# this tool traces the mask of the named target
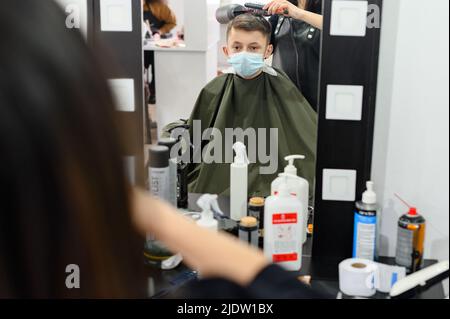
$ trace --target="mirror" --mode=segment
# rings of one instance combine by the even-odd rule
[[[313,206],[315,178],[320,55],[322,1],[292,1],[290,9],[300,12],[309,11],[312,16],[308,18],[314,25],[282,15],[272,15],[268,13],[259,18],[255,8],[245,7],[246,1],[239,0],[229,1],[222,0],[192,1],[188,7],[183,0],[143,1],[143,15],[150,30],[144,40],[145,67],[147,74],[148,90],[148,144],[155,143],[184,119],[191,125],[188,144],[193,145],[192,152],[185,160],[193,162],[189,165],[190,192],[219,194],[226,197],[230,197],[230,165],[234,159],[233,144],[237,141],[244,142],[250,163],[248,167],[248,185],[249,197],[269,197],[274,190],[272,184],[289,164],[292,172],[296,173],[309,183],[302,202],[306,208]],[[247,14],[236,15],[238,23],[229,29],[227,24],[219,24],[216,18],[216,9],[235,4],[247,10]],[[238,56],[244,52],[263,55],[266,66],[257,66],[257,74],[243,65]],[[305,157],[293,157],[290,164],[285,158],[289,155],[301,155]]]

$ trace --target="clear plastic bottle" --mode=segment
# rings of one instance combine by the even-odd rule
[[[353,251],[353,258],[365,259],[373,261],[378,259],[377,246],[378,231],[377,200],[377,196],[374,190],[374,183],[370,181],[367,184],[367,188],[362,197],[362,201],[356,202],[356,208],[354,218],[354,228]]]
[[[303,207],[301,202],[297,197],[293,196],[289,193],[287,178],[285,176],[285,182],[280,184],[278,195],[267,198],[265,205],[265,222],[264,253],[269,260],[280,265],[286,269],[292,271],[297,271],[301,269],[302,263],[302,249],[303,245],[302,232],[305,228],[305,220],[306,216],[302,215]]]
[[[242,142],[238,142],[234,144],[233,148],[236,154],[234,161],[231,165],[230,174],[230,216],[232,220],[239,222],[243,217],[247,216],[248,190],[248,169],[249,161],[247,157],[246,147]]]
[[[289,192],[293,195],[297,196],[302,203],[304,210],[302,214],[306,216],[308,215],[309,199],[309,182],[305,179],[298,176],[297,168],[293,165],[295,160],[304,160],[306,156],[300,155],[292,155],[285,158],[288,163],[284,170],[284,174],[288,174],[288,186]],[[280,177],[274,180],[271,186],[271,191],[272,195],[276,195],[278,193],[280,184],[284,182],[285,177],[281,174]],[[305,230],[302,232],[303,244],[307,242],[307,222],[305,225]]]

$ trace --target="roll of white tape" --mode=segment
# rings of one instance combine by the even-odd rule
[[[362,297],[371,297],[376,293],[375,278],[377,267],[375,263],[367,260],[359,259],[348,259],[340,263],[339,268],[339,278],[340,290],[345,294],[349,296]]]

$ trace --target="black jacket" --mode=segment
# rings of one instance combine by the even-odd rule
[[[315,290],[298,281],[296,273],[289,272],[276,265],[270,265],[263,270],[249,286],[245,287],[241,287],[229,281],[217,279],[196,281],[185,288],[174,297],[176,298],[199,299],[331,299],[334,297]]]
[[[270,20],[272,27],[272,43],[274,46],[273,66],[282,69],[289,77],[299,89],[311,105],[317,112],[318,104],[319,74],[321,35],[320,30],[304,22],[281,16],[272,16]]]

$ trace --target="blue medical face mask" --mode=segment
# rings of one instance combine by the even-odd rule
[[[264,57],[262,54],[243,52],[232,55],[228,60],[228,63],[233,67],[236,73],[240,76],[244,78],[249,78],[253,76],[259,72],[265,66]]]

